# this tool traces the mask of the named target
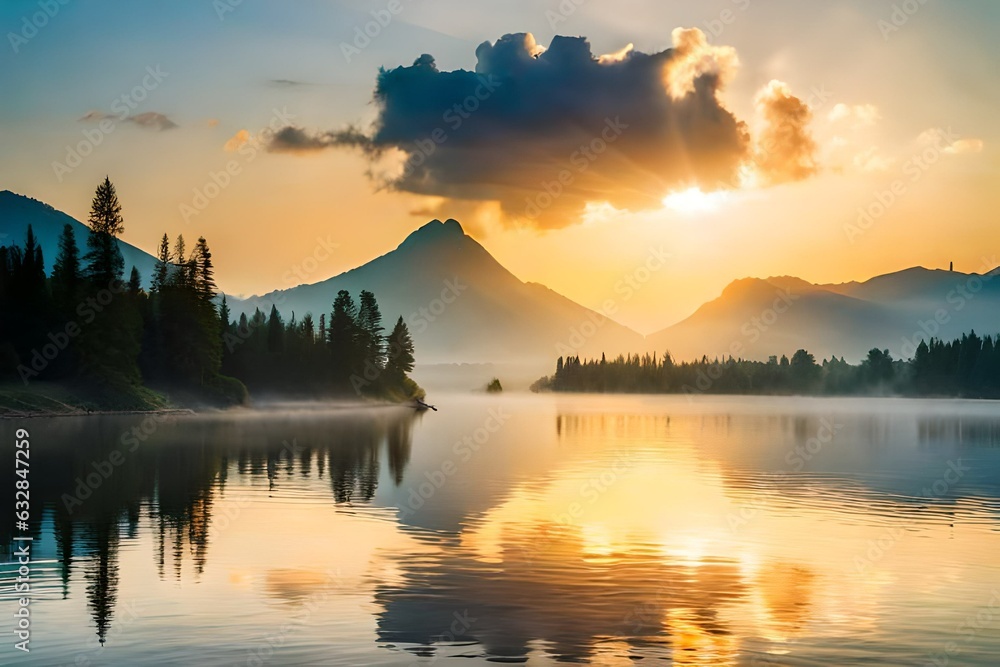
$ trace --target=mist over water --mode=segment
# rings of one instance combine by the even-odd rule
[[[435,396],[436,413],[330,404],[263,404],[259,409],[154,419],[143,415],[30,420],[34,551],[31,654],[15,653],[11,641],[0,646],[0,662],[34,665],[291,664],[412,665],[460,655],[471,665],[492,662],[631,664],[641,658],[683,665],[839,665],[932,664],[993,665],[1000,646],[1000,417],[991,403],[931,400],[448,394]],[[1,604],[12,603],[15,563],[2,565]],[[13,527],[4,518],[2,540],[10,546]]]

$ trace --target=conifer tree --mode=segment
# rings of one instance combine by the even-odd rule
[[[124,270],[124,261],[116,238],[124,231],[122,211],[114,186],[107,176],[96,190],[88,220],[90,224],[91,232],[87,240],[88,251],[83,259],[87,265],[85,274],[90,281],[100,289],[109,287],[113,282],[122,280]]]
[[[59,239],[59,252],[53,269],[52,280],[53,294],[65,317],[78,299],[81,283],[81,272],[79,251],[72,225],[67,223],[64,227]]]

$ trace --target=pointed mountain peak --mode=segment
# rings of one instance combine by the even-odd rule
[[[400,247],[417,244],[432,243],[449,239],[464,238],[465,234],[463,229],[459,222],[453,219],[449,219],[445,222],[435,219],[422,226],[408,236]]]

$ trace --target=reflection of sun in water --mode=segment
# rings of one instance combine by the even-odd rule
[[[662,200],[664,206],[680,213],[690,215],[715,212],[725,203],[728,197],[727,193],[723,191],[718,191],[706,193],[696,186],[685,190],[671,193]]]

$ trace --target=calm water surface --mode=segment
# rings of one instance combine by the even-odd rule
[[[31,654],[14,651],[13,617],[4,613],[0,665],[393,665],[513,663],[623,665],[1000,665],[1000,406],[989,403],[940,401],[510,395],[435,396],[440,413],[293,404],[259,411],[180,417],[161,424],[143,416],[30,420],[2,423],[8,443],[15,425],[30,428],[34,546]],[[0,606],[14,611],[12,546],[0,567]],[[0,521],[2,544],[10,545],[12,525]],[[12,490],[11,466],[4,460],[4,483]]]

